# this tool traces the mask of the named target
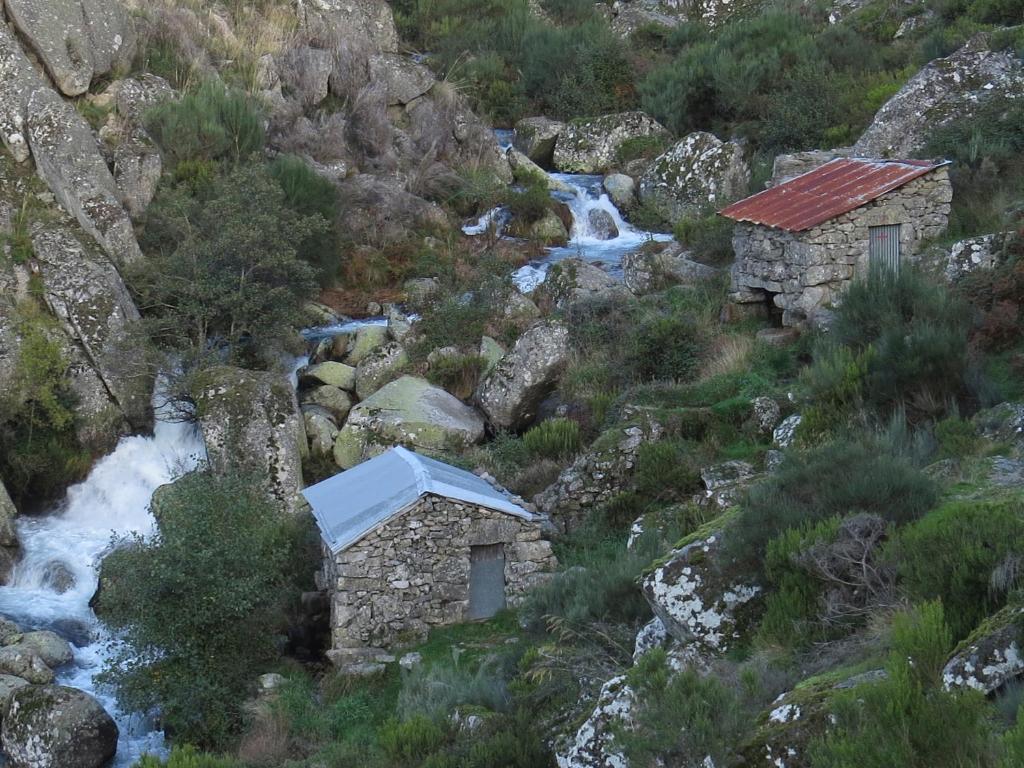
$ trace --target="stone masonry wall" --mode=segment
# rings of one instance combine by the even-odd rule
[[[783,325],[801,325],[813,317],[815,311],[834,303],[853,279],[866,274],[868,267],[868,227],[901,223],[901,255],[912,262],[923,242],[936,237],[945,230],[948,222],[952,192],[947,168],[941,167],[861,207],[802,232],[790,232],[766,226],[738,222],[732,238],[736,258],[732,272],[732,301],[741,304],[753,304],[770,300],[783,311]]]
[[[525,590],[545,579],[557,566],[549,542],[543,539],[540,523],[430,494],[338,555],[325,557],[325,583],[331,595],[332,661],[341,666],[372,660],[393,644],[421,638],[434,626],[464,621],[469,603],[470,546],[504,544],[506,599],[512,605]]]

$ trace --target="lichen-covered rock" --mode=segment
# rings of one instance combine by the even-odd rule
[[[553,210],[548,209],[537,219],[531,222],[517,218],[510,223],[509,231],[513,236],[526,238],[545,246],[565,246],[569,239],[569,232],[562,220]]]
[[[15,691],[30,684],[24,679],[8,674],[0,674],[0,713],[6,706],[8,701]]]
[[[353,400],[349,393],[333,385],[321,385],[306,391],[302,394],[302,404],[320,407],[328,411],[337,424],[343,423],[351,409]]]
[[[363,459],[369,457],[371,445],[389,447],[398,444],[429,451],[457,450],[479,442],[484,437],[484,421],[477,412],[441,388],[432,385],[424,379],[412,376],[404,376],[386,385],[353,408],[349,415],[345,428],[340,431],[338,440],[351,441],[354,450],[359,449]],[[339,450],[336,444],[335,455],[337,459]]]
[[[515,125],[513,147],[533,162],[542,167],[551,167],[557,138],[565,128],[565,124],[545,117],[529,117],[519,120]]]
[[[40,630],[12,635],[4,641],[3,646],[24,649],[35,652],[49,668],[56,668],[71,662],[75,656],[69,643],[54,632],[47,630]]]
[[[304,421],[305,430],[312,455],[317,456],[329,455],[332,451],[339,431],[335,416],[328,409],[318,405],[303,405],[301,409]]]
[[[955,282],[967,275],[980,270],[991,269],[997,265],[1002,244],[1002,236],[998,234],[988,234],[959,241],[953,244],[950,248],[943,273],[946,280],[950,282]]]
[[[366,358],[376,349],[387,343],[388,339],[387,327],[382,325],[367,325],[359,328],[349,350],[346,360],[348,365],[356,366]]]
[[[654,206],[673,222],[690,215],[700,215],[710,208],[719,207],[729,201],[741,197],[746,191],[750,181],[750,170],[742,144],[733,141],[723,142],[710,133],[698,132],[689,135],[654,160],[640,181],[639,198],[642,203]]]
[[[356,368],[355,391],[358,398],[365,399],[394,377],[409,364],[410,358],[402,345],[396,342],[390,342],[372,351]]]
[[[130,64],[135,50],[135,33],[128,13],[117,0],[6,0],[5,7],[9,19],[40,60],[60,90],[67,96],[76,96],[85,93],[95,78]]]
[[[555,263],[549,269],[541,290],[550,297],[557,308],[564,309],[574,304],[594,300],[628,296],[623,284],[598,266],[579,258],[570,258]]]
[[[28,100],[35,90],[47,87],[39,73],[32,66],[22,50],[12,30],[5,24],[0,24],[0,138],[16,162],[20,163],[25,161],[31,156],[25,133]]]
[[[752,401],[753,418],[759,434],[772,436],[781,419],[781,409],[777,399],[765,396],[759,396]]]
[[[267,493],[287,510],[295,510],[302,481],[301,462],[307,446],[303,419],[298,409],[295,393],[286,377],[275,373],[246,370],[229,366],[215,366],[203,371],[198,378],[193,395],[202,432],[212,468],[215,472],[250,471],[265,481]]]
[[[660,424],[650,419],[644,419],[639,422],[609,429],[596,440],[589,451],[579,456],[569,467],[562,471],[554,483],[535,497],[534,502],[538,508],[550,515],[558,526],[566,530],[572,530],[582,522],[591,508],[612,498],[626,485],[634,470],[641,445],[660,439],[664,430]]]
[[[619,237],[619,231],[614,219],[610,212],[601,208],[593,208],[588,213],[587,219],[588,231],[589,236],[602,240],[607,240]]]
[[[570,349],[568,327],[557,321],[545,321],[533,326],[517,340],[514,346],[479,384],[475,397],[493,426],[500,429],[522,429],[532,423],[542,400],[552,391],[567,363]]]
[[[118,187],[100,151],[90,127],[77,111],[54,91],[46,88],[38,88],[30,94],[26,107],[25,124],[28,141],[38,173],[64,208],[76,218],[83,229],[95,238],[118,266],[128,264],[141,256],[131,220],[121,203]]]
[[[1024,656],[1021,645],[1021,638],[1024,631],[1024,608],[1020,605],[1011,605],[1005,607],[993,616],[987,619],[964,640],[954,651],[943,669],[942,678],[945,689],[966,688],[980,691],[987,695],[997,690],[1009,681],[1024,674]]]
[[[321,384],[334,386],[344,390],[353,391],[355,387],[356,367],[334,361],[326,361],[303,370],[300,376],[300,383],[317,385]]]
[[[4,711],[1,735],[4,751],[13,768],[102,768],[116,753],[119,732],[116,723],[95,698],[80,690],[63,686],[44,685],[19,688],[11,696]]]
[[[426,67],[413,61],[404,55],[389,53],[383,53],[371,57],[368,63],[370,80],[375,83],[382,83],[386,89],[388,106],[403,106],[428,93],[437,81],[432,72]]]
[[[1009,51],[986,50],[987,41],[983,35],[974,39],[950,56],[930,62],[880,108],[871,124],[854,146],[854,155],[862,157],[914,157],[923,148],[933,130],[954,120],[972,116],[984,100],[1002,96],[1011,98],[1018,97],[1024,90],[1024,63]]]
[[[1024,451],[1024,403],[1014,403],[1006,402],[978,413],[971,419],[982,436],[991,441],[1011,444],[1017,452]]]
[[[994,456],[987,460],[988,469],[987,476],[988,483],[995,487],[1016,488],[1024,487],[1024,459],[1002,456]]]
[[[801,414],[792,414],[782,421],[773,431],[773,443],[780,448],[788,448],[793,442],[796,435],[796,431],[800,424],[802,419]]]
[[[6,646],[0,649],[0,672],[22,678],[30,683],[37,685],[45,685],[54,681],[54,672],[44,661],[38,652],[28,647]]]
[[[556,760],[559,768],[626,768],[628,763],[621,750],[614,745],[614,732],[617,728],[628,727],[633,721],[632,714],[636,704],[635,693],[628,684],[624,674],[607,681],[602,687],[593,712],[579,729],[570,743],[556,753]]]
[[[14,521],[18,512],[0,478],[0,584],[5,584],[20,556],[20,545]]]
[[[731,460],[700,469],[700,475],[705,488],[703,494],[699,494],[695,500],[701,504],[709,504],[724,510],[736,504],[742,494],[758,476],[754,466],[745,461]]]
[[[505,349],[494,339],[488,336],[483,336],[481,342],[479,353],[480,357],[484,361],[484,365],[481,375],[486,376],[494,369],[506,353]]]
[[[713,654],[723,654],[740,635],[752,603],[762,590],[751,574],[744,573],[726,558],[723,545],[733,513],[726,513],[686,538],[662,563],[657,565],[642,581],[643,594],[670,634],[684,644],[696,646]]]
[[[351,45],[370,45],[373,50],[394,53],[399,50],[399,39],[390,5],[384,0],[307,0],[299,3],[297,8],[300,22],[307,31],[315,35],[326,33],[336,36]],[[347,73],[340,72],[341,77]]]
[[[661,619],[656,616],[649,621],[638,633],[635,639],[633,657],[634,664],[642,656],[654,649],[665,647],[669,640],[669,635]]]
[[[645,112],[635,111],[607,115],[590,119],[572,121],[566,125],[558,136],[554,149],[553,164],[557,170],[570,173],[602,173],[612,168],[616,161],[617,150],[627,140],[650,136],[668,136],[667,130]]]
[[[622,259],[623,281],[629,291],[638,296],[659,292],[673,285],[689,285],[712,278],[719,274],[719,270],[695,261],[689,258],[692,254],[675,241],[667,244],[655,243],[647,244],[624,255]]]

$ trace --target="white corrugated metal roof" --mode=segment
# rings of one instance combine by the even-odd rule
[[[395,447],[376,457],[303,490],[303,495],[310,504],[324,540],[334,553],[349,547],[377,526],[402,511],[424,494],[433,494],[485,507],[532,521],[535,517],[486,481],[471,473],[400,447]]]

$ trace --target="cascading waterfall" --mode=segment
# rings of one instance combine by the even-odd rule
[[[111,691],[97,685],[96,677],[103,669],[111,640],[88,604],[98,585],[97,566],[113,539],[135,533],[148,536],[155,527],[148,506],[156,488],[195,468],[205,457],[205,448],[199,432],[193,424],[163,422],[157,419],[152,437],[136,436],[121,439],[114,451],[96,463],[86,480],[68,489],[65,499],[46,516],[21,516],[16,523],[23,554],[7,586],[0,587],[0,612],[26,629],[51,629],[70,641],[74,650],[74,661],[57,671],[57,683],[81,689],[97,697],[118,723],[121,736],[113,766],[129,766],[144,753],[162,753],[163,736],[146,717],[119,711]]]

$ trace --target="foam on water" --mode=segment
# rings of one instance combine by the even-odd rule
[[[73,643],[74,661],[57,671],[57,683],[85,690],[98,698],[119,723],[120,738],[114,766],[129,766],[145,752],[163,753],[163,736],[146,717],[119,711],[111,692],[95,683],[110,650],[111,639],[88,605],[98,585],[97,566],[114,538],[132,534],[149,535],[155,527],[148,507],[155,488],[194,468],[206,457],[201,435],[192,424],[156,422],[153,436],[123,437],[113,452],[99,461],[84,481],[68,489],[65,499],[46,516],[21,516],[16,523],[23,553],[8,585],[0,587],[0,612],[27,629],[53,629]],[[73,585],[60,595],[54,588],[53,568],[61,567],[73,577]]]

